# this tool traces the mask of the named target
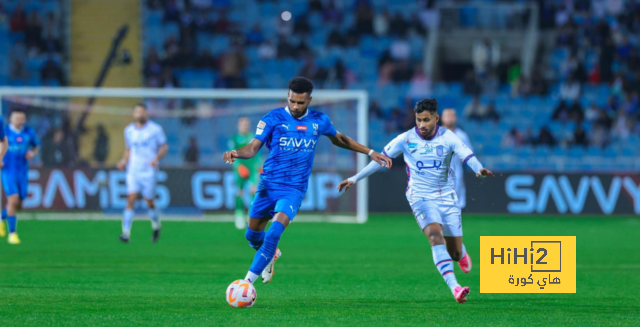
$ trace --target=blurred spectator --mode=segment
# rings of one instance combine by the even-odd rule
[[[405,37],[409,28],[409,24],[405,21],[403,15],[399,12],[398,11],[390,21],[389,24],[389,33],[393,36],[400,37]]]
[[[390,54],[392,59],[399,60],[409,60],[411,53],[411,48],[409,42],[404,38],[400,37],[395,39],[392,43],[390,49]]]
[[[293,33],[293,28],[294,26],[292,21],[291,20],[287,21],[285,21],[281,19],[277,19],[276,26],[276,30],[279,37],[282,37],[286,38],[290,37]]]
[[[27,23],[26,16],[25,12],[24,12],[21,4],[18,4],[15,9],[12,15],[11,14],[10,25],[10,31],[13,32],[24,32],[26,28]]]
[[[296,19],[294,25],[294,29],[293,29],[295,34],[304,37],[310,33],[311,33],[311,27],[309,24],[307,19],[303,18],[299,19]]]
[[[376,36],[385,36],[388,34],[390,26],[389,27],[390,23],[389,24],[390,19],[389,14],[387,10],[385,10],[380,13],[376,14],[374,20],[374,31]]]
[[[325,9],[323,11],[323,18],[325,22],[332,23],[337,23],[341,22],[343,17],[342,12],[336,5],[334,0],[330,0],[327,5]],[[310,26],[309,28],[309,32],[311,30]]]
[[[277,55],[279,59],[285,58],[289,58],[294,57],[294,49],[292,45],[288,42],[287,38],[281,36],[278,43],[277,51]]]
[[[44,28],[42,28],[42,35],[41,39],[45,38],[49,33],[54,39],[55,39],[59,40],[61,36],[60,25],[58,21],[54,12],[49,12],[47,15],[46,21],[44,25]]]
[[[486,115],[488,111],[486,106],[481,103],[480,102],[479,96],[475,95],[472,100],[472,101],[467,104],[464,109],[463,115],[469,119],[476,120],[482,120]]]
[[[548,87],[547,83],[543,78],[540,72],[536,70],[535,72],[534,70],[531,80],[531,94],[534,95],[546,95],[548,92]]]
[[[163,88],[178,88],[180,87],[180,83],[178,79],[176,77],[172,68],[168,67],[167,67],[165,68],[164,68],[160,86]]]
[[[630,122],[627,118],[627,116],[624,110],[620,109],[614,123],[613,122],[613,127],[611,132],[614,139],[620,141],[626,141],[630,134]]]
[[[625,101],[620,105],[620,109],[625,112],[627,116],[631,117],[638,113],[638,95],[639,94],[635,93],[633,94],[627,94],[626,98],[625,96]]]
[[[504,134],[501,143],[501,147],[504,148],[510,148],[523,145],[524,143],[524,138],[516,128],[511,128],[509,131]]]
[[[218,19],[213,25],[213,31],[218,34],[225,34],[230,32],[231,31],[232,23],[228,20],[227,16],[226,11],[222,11]]]
[[[612,121],[605,110],[600,110],[599,116],[597,120],[595,121],[594,126],[597,127],[601,128],[608,132],[611,129],[612,125]]]
[[[261,44],[264,40],[264,36],[261,28],[259,24],[256,23],[252,28],[247,34],[246,39],[247,44],[250,45],[256,45]]]
[[[193,136],[189,138],[189,145],[187,149],[185,150],[184,155],[184,162],[190,166],[194,167],[198,165],[199,159],[199,149],[197,143],[197,139]]]
[[[53,80],[57,81],[59,85],[66,85],[64,77],[62,70],[53,60],[50,59],[45,62],[40,72],[41,78],[43,80]]]
[[[425,37],[427,33],[425,26],[420,18],[416,12],[412,12],[411,18],[409,22],[409,29],[411,30],[416,34],[422,37]]]
[[[226,88],[242,88],[246,87],[246,82],[240,73],[247,65],[247,60],[242,50],[239,46],[235,46],[230,50],[224,53],[221,59],[220,68],[220,74]]]
[[[522,75],[521,75],[518,81],[517,86],[517,95],[519,96],[526,97],[532,95],[532,89],[533,91],[532,85],[528,79]]]
[[[327,46],[330,47],[334,46],[341,47],[345,46],[346,42],[346,40],[342,34],[341,34],[337,28],[333,28],[335,29],[332,29],[327,38]]]
[[[276,58],[277,52],[276,48],[274,46],[271,42],[271,41],[267,40],[267,41],[261,44],[258,48],[258,55],[260,59],[267,60]]]
[[[561,100],[577,101],[580,94],[581,88],[579,82],[574,79],[573,77],[569,77],[566,81],[561,84],[560,89],[560,96]]]
[[[599,58],[599,68],[601,80],[604,82],[609,82],[612,77],[612,65],[614,57],[615,49],[613,41],[610,37],[607,37],[604,44],[601,47],[599,53],[600,53]]]
[[[389,117],[386,119],[385,124],[385,131],[388,133],[395,133],[403,131],[404,127],[404,123],[403,123],[405,118],[402,112],[399,108],[394,108]]]
[[[97,135],[96,139],[93,153],[93,157],[100,167],[103,167],[106,160],[107,160],[109,152],[109,137],[103,124],[97,124]]]
[[[57,167],[55,168],[69,167],[73,159],[72,154],[70,151],[72,148],[71,144],[65,140],[65,134],[61,129],[57,129],[54,131],[50,131],[47,136],[44,137],[42,141],[42,162],[45,167]]]
[[[372,101],[369,107],[369,117],[372,119],[382,119],[383,117],[383,113],[377,101]]]
[[[357,6],[356,14],[355,29],[356,34],[361,35],[373,35],[373,12],[370,6],[365,4]]]
[[[17,40],[15,44],[9,49],[9,57],[16,60],[24,61],[27,57],[27,52],[28,52],[26,47],[24,41],[20,40]]]
[[[483,41],[476,41],[473,46],[472,55],[472,59],[474,67],[475,73],[479,76],[484,76],[488,69],[495,69],[500,62],[500,50],[498,44],[487,39]]]
[[[577,146],[587,147],[589,143],[588,138],[584,130],[583,129],[581,124],[578,124],[574,132],[573,136],[572,145]]]
[[[463,82],[463,93],[469,95],[473,95],[475,96],[480,94],[481,86],[472,70],[470,71],[466,74],[464,81]]]
[[[54,37],[50,32],[47,32],[45,37],[42,41],[40,46],[41,52],[46,53],[57,53],[61,52],[62,48],[62,46],[59,40],[55,38]]]
[[[13,59],[13,65],[11,66],[10,75],[9,75],[12,80],[19,80],[25,83],[28,79],[28,72],[23,62],[17,59]]]
[[[308,8],[309,12],[322,12],[324,9],[323,5],[322,0],[310,0],[308,3]]]
[[[25,32],[25,39],[27,48],[32,49],[30,48],[39,47],[40,43],[41,43],[43,30],[42,22],[39,16],[37,11],[33,11],[28,18],[26,27]]]
[[[582,121],[585,115],[583,110],[578,101],[572,102],[564,101],[560,101],[559,105],[556,108],[552,116],[553,120],[568,121],[568,120],[575,121]]]
[[[596,104],[592,102],[585,112],[585,120],[592,123],[596,121],[598,119],[600,110],[598,108]]]
[[[151,47],[148,52],[147,59],[146,57],[143,70],[143,74],[147,79],[153,76],[160,76],[162,71],[162,67],[155,47]]]
[[[410,67],[408,61],[404,60],[402,61],[401,61],[396,65],[395,69],[392,74],[392,79],[393,81],[398,83],[405,82],[409,81],[412,77],[413,71]]]
[[[407,95],[412,99],[420,99],[430,97],[432,93],[431,85],[431,81],[428,76],[424,72],[421,67],[416,70],[410,82],[410,86]]]
[[[492,101],[487,107],[487,112],[484,117],[480,118],[483,119],[485,119],[493,121],[495,123],[499,121],[500,117],[500,116],[496,110],[495,105]]]
[[[204,69],[215,69],[216,67],[216,61],[211,52],[209,49],[204,49],[202,53],[198,58],[196,62],[196,66],[199,68]]]
[[[539,135],[537,139],[536,145],[543,146],[547,146],[551,147],[555,146],[557,142],[556,141],[554,137],[551,133],[547,127],[542,127]]]

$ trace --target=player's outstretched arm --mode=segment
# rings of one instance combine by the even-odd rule
[[[383,167],[385,165],[381,165],[374,161],[372,161],[362,170],[355,175],[345,180],[338,184],[337,188],[341,193],[344,188],[345,191],[362,179],[364,179],[373,174]]]
[[[238,159],[249,159],[254,157],[258,152],[262,146],[263,142],[255,138],[250,141],[250,143],[243,147],[239,149],[227,151],[223,154],[223,161],[228,164],[232,164]]]
[[[349,150],[369,155],[376,162],[381,166],[385,166],[391,168],[392,163],[392,159],[367,147],[359,143],[345,135],[341,133],[337,132],[334,136],[329,136],[333,144],[339,147]]]

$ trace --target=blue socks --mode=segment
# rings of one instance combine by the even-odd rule
[[[3,210],[2,208],[1,218],[2,220],[6,220],[7,218],[7,211],[5,207]]]
[[[14,214],[14,216],[8,216],[6,217],[9,233],[15,233],[17,229],[17,218]]]
[[[265,236],[265,232],[263,231],[256,231],[252,230],[248,227],[247,227],[245,235],[246,239],[249,241],[249,245],[255,249],[256,251],[259,250],[262,245],[264,241]]]
[[[444,244],[432,246],[432,250],[433,258],[436,267],[453,293],[454,293],[456,287],[460,286],[457,281],[455,275],[453,271],[453,262]]]
[[[275,220],[271,225],[265,236],[264,244],[260,248],[257,252],[255,256],[252,264],[249,271],[257,275],[261,274],[264,269],[270,262],[275,254],[277,247],[278,243],[285,228],[283,224]]]

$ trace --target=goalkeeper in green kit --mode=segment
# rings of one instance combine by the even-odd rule
[[[250,159],[240,160],[236,160],[233,165],[235,177],[235,181],[238,191],[236,195],[235,208],[235,224],[238,229],[245,229],[247,221],[245,215],[245,207],[243,199],[244,192],[250,187],[251,197],[255,194],[259,179],[261,168],[261,161],[258,155]],[[229,150],[243,148],[252,140],[254,135],[248,131],[250,126],[248,117],[240,117],[238,121],[238,133],[234,134],[229,141]]]

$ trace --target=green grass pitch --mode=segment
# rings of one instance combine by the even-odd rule
[[[231,223],[203,223],[165,222],[160,244],[150,244],[150,224],[144,220],[134,222],[132,244],[119,244],[120,224],[114,221],[23,221],[18,224],[22,245],[10,246],[0,239],[0,322],[7,326],[98,325],[267,326],[330,326],[337,325],[372,326],[408,325],[519,325],[538,326],[561,325],[637,325],[640,318],[640,221],[639,217],[620,218],[514,217],[464,216],[465,243],[473,259],[478,257],[480,235],[546,235],[577,236],[577,294],[480,294],[479,289],[479,261],[474,261],[474,271],[465,275],[456,266],[455,271],[461,284],[471,286],[469,301],[462,305],[456,303],[434,266],[429,245],[411,215],[373,215],[367,224],[294,223],[287,230],[279,243],[284,256],[277,262],[275,279],[268,285],[256,283],[258,298],[254,308],[234,310],[225,301],[225,289],[231,281],[244,277],[255,252],[244,241],[244,232],[236,230]]]

